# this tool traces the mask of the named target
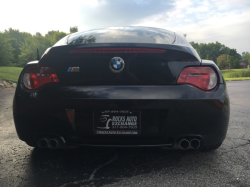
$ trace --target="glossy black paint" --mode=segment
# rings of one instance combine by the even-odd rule
[[[99,43],[67,45],[61,41],[55,46],[48,50],[39,61],[28,63],[21,74],[17,86],[13,104],[13,114],[18,135],[20,139],[34,146],[39,138],[46,136],[60,136],[64,137],[68,145],[135,146],[167,146],[171,148],[178,148],[177,144],[180,138],[198,137],[202,142],[202,147],[210,146],[223,142],[226,135],[230,113],[229,100],[225,84],[217,66],[211,61],[202,61],[194,49],[180,40],[186,40],[172,33],[175,37],[174,44],[116,43]],[[141,135],[97,135],[93,133],[93,113],[97,110],[135,110],[141,112]],[[210,66],[217,72],[218,80],[217,86],[212,91],[204,91],[194,86],[186,84],[176,84],[178,78],[182,69],[189,66]],[[48,66],[54,68],[61,82],[46,84],[36,90],[29,90],[23,86],[22,78],[25,69],[32,66]],[[97,47],[140,47],[158,49],[166,49],[166,54],[70,54],[69,51],[75,49],[94,48]],[[118,74],[113,73],[108,67],[110,59],[115,56],[122,57],[129,68]],[[74,128],[67,117],[66,110],[74,110]],[[80,73],[72,74],[67,73],[67,69],[72,66],[80,67]],[[137,77],[136,81],[127,77],[129,73]],[[81,36],[82,32],[73,36]],[[136,69],[140,65],[140,72]],[[68,36],[62,40],[67,40]],[[155,67],[156,72],[152,72]]]
[[[174,60],[181,59],[189,57],[191,59],[189,60],[194,59],[200,61],[198,62],[202,62],[198,54],[195,50],[195,49],[190,46],[182,45],[159,44],[155,44],[135,43],[101,43],[95,44],[87,44],[69,45],[65,45],[55,46],[45,51],[45,52],[39,61],[40,64],[50,61],[57,60],[61,60],[65,58],[66,57],[70,56],[70,50],[96,48],[106,48],[119,47],[124,48],[122,47],[142,48],[163,49],[170,50],[170,51],[175,53],[177,52],[181,52],[181,54],[177,54],[179,55],[169,53],[169,60]]]
[[[167,30],[150,27],[113,27],[109,28],[95,29],[83,32],[75,33],[77,34],[72,34],[68,39],[67,44],[70,45],[79,44],[100,43],[149,43],[166,44],[170,44],[174,43],[175,39],[175,35],[174,32],[168,31]]]
[[[29,92],[15,98],[14,107],[15,119],[18,132],[21,139],[25,140],[32,138],[36,139],[45,134],[55,133],[65,136],[68,142],[73,141],[75,136],[78,140],[89,137],[94,138],[92,130],[92,114],[94,110],[121,109],[140,110],[142,113],[142,137],[157,137],[163,139],[170,138],[175,140],[182,136],[186,136],[192,134],[201,136],[210,140],[206,144],[216,141],[221,141],[225,138],[229,115],[229,105],[227,97],[224,91],[224,85],[220,84],[214,91],[207,93],[189,85],[169,86],[153,87],[155,86],[132,87],[134,86],[126,87],[112,86],[108,87],[100,86],[78,87],[62,87],[47,84],[41,91],[37,91],[39,97],[31,99]],[[66,115],[65,109],[75,109],[76,113],[76,131],[74,131],[70,125]],[[150,120],[143,120],[146,117],[151,117]],[[162,113],[163,117],[156,116]],[[18,130],[19,126],[23,129]]]

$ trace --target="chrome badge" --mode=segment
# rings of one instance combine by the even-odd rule
[[[110,67],[111,71],[115,72],[113,73],[117,73],[121,72],[124,68],[125,66],[124,60],[121,58],[119,57],[115,57],[111,59],[110,63]]]

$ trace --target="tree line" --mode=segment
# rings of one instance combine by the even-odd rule
[[[62,38],[69,34],[64,32],[58,31],[48,31],[44,36],[40,33],[38,32],[34,35],[29,34],[31,33],[23,32],[18,31],[20,30],[10,28],[9,29],[4,31],[5,32],[0,32],[0,66],[16,66],[23,67],[28,62],[37,59],[37,49],[39,49],[39,51],[40,55],[44,53],[46,49],[52,46],[58,41]],[[70,27],[70,33],[77,32],[79,27],[75,26],[74,27]]]
[[[209,44],[204,43],[200,43],[190,42],[190,43],[196,50],[202,59],[205,59],[212,60],[217,64],[219,68],[223,69],[227,67],[234,68],[236,69],[240,67],[240,62],[243,61],[247,61],[250,66],[250,56],[249,52],[243,52],[242,55],[239,54],[236,49],[232,49],[218,42],[214,43],[207,43]]]
[[[0,66],[16,66],[23,67],[28,62],[37,59],[37,48],[41,56],[47,48],[52,46],[58,41],[65,36],[69,34],[64,32],[58,31],[48,31],[44,36],[38,32],[34,35],[26,32],[21,32],[15,29],[10,28],[4,32],[0,32]],[[249,52],[243,52],[241,56],[236,49],[232,49],[218,42],[214,43],[201,43],[189,42],[196,50],[199,54],[202,59],[212,60],[222,69],[228,67],[235,68],[239,68],[241,60],[246,60],[250,65],[250,56]],[[75,27],[70,27],[70,33],[78,32],[78,26],[73,26]]]

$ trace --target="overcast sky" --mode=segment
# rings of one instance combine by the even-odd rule
[[[250,52],[250,0],[155,0],[73,0],[69,1],[59,0],[44,0],[40,1],[28,0],[6,0],[1,2],[0,21],[0,31],[10,28],[9,27],[34,34],[37,32],[44,34],[51,30],[56,30],[63,31],[68,33],[70,26],[78,26],[79,31],[111,26],[127,26],[131,25],[146,26],[162,28],[173,31],[182,35],[187,34],[188,41],[193,41],[199,43],[208,43],[217,41],[231,48],[235,48],[240,54],[244,51]]]

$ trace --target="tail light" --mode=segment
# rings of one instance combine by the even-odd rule
[[[213,68],[211,67],[188,67],[184,69],[183,69],[177,81],[178,84],[185,83],[191,84],[198,87],[199,88],[205,90],[212,90],[217,84],[217,75]]]
[[[26,88],[31,89],[36,89],[47,83],[55,82],[59,82],[58,78],[55,72],[55,70],[49,67],[29,67],[25,72],[23,78],[23,82]]]
[[[165,53],[166,51],[167,50],[160,49],[156,49],[140,48],[94,48],[92,49],[83,49],[71,50],[68,52],[73,53]]]

